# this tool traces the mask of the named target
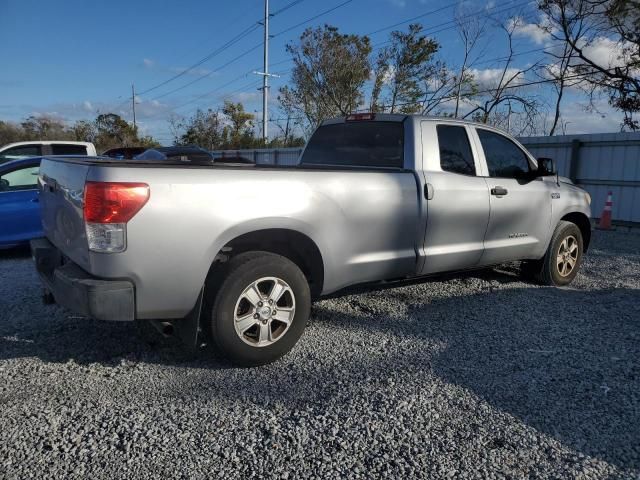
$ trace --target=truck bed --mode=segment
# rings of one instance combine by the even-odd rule
[[[118,160],[97,157],[84,159],[46,159],[42,161],[40,176],[45,236],[81,269],[99,278],[131,280],[135,286],[137,318],[175,318],[184,316],[192,308],[212,262],[228,242],[246,233],[272,229],[292,230],[313,239],[326,262],[322,293],[330,293],[351,284],[416,274],[416,249],[424,229],[423,214],[420,210],[418,180],[413,172],[398,169],[323,167],[316,166],[276,167],[218,164],[204,166],[141,160]],[[98,253],[89,250],[83,217],[83,193],[86,181],[97,182],[143,182],[150,187],[150,199],[127,225],[127,247],[123,253]]]
[[[97,156],[99,157],[47,157],[48,160],[70,163],[99,166],[107,166],[111,165],[119,167],[140,168],[167,168],[172,169],[176,168],[195,169],[233,169],[282,170],[345,171],[395,172],[412,172],[412,170],[400,168],[386,167],[372,167],[348,165],[332,165],[310,164],[283,165],[259,163],[251,164],[245,163],[217,161],[213,163],[200,164],[196,163],[162,160],[123,159],[119,159]]]

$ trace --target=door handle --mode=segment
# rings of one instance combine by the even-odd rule
[[[36,198],[34,198],[30,201],[34,203],[39,203],[39,199],[37,196]]]
[[[433,198],[434,193],[434,189],[432,185],[430,183],[426,183],[424,186],[424,197],[428,200],[432,200]]]
[[[508,194],[508,190],[506,188],[499,186],[497,186],[491,189],[491,194],[498,197],[503,196]]]

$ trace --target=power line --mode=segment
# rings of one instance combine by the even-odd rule
[[[211,77],[216,72],[226,67],[254,51],[263,46],[263,41],[255,45],[221,66],[209,73],[201,76],[183,85],[152,99],[157,100],[177,92],[194,84],[202,80]],[[305,0],[294,0],[277,11],[280,13],[300,3]],[[339,5],[312,17],[314,19],[331,12],[342,5]],[[148,89],[143,92],[140,92],[141,95],[161,86],[160,84],[152,89]],[[312,20],[308,19],[301,23],[304,24]],[[258,28],[260,25],[256,23],[254,30]],[[162,83],[167,84],[172,79],[170,79]],[[269,15],[272,17],[276,15],[276,13]],[[347,4],[354,0],[348,0]],[[278,34],[271,37],[272,38],[280,34]]]
[[[228,99],[234,95],[243,91],[249,88],[254,88],[258,89],[259,86],[261,82],[260,80],[253,80],[253,81],[246,84],[236,89],[221,96],[221,98],[226,99]]]
[[[152,91],[182,76],[208,60],[209,59],[216,55],[226,47],[231,45],[258,28],[259,26],[259,22],[256,23],[249,26],[242,32],[241,32],[235,37],[230,40],[224,45],[211,52],[194,64],[178,73],[172,77],[160,83],[139,93],[142,95]],[[289,4],[284,6],[281,10],[283,11],[304,0],[294,0]],[[246,15],[242,15],[229,23],[234,24]],[[125,101],[118,105],[115,109],[117,110],[127,102]]]
[[[419,19],[448,9],[456,6],[459,2],[457,0],[445,6],[419,15],[399,22],[379,29],[365,34],[366,35],[373,35],[381,32]]]
[[[547,53],[545,47],[538,48],[529,50],[522,52],[514,53],[511,55],[505,55],[500,57],[496,57],[491,59],[487,59],[479,62],[475,62],[474,65],[481,65],[489,63],[496,61],[504,60],[508,60],[511,58],[537,52],[543,52]]]
[[[259,28],[259,25],[256,23],[247,28],[234,37],[230,40],[187,68],[166,80],[158,84],[139,93],[141,96],[161,87],[174,80],[181,77],[204,63],[225,50]]]
[[[332,12],[345,5],[352,2],[354,0],[348,0],[317,14],[270,37],[274,38],[280,35],[312,21],[322,16]],[[214,71],[218,71],[263,46],[263,42],[260,42],[241,54],[235,57]],[[167,96],[191,85],[203,79],[211,76],[211,74],[207,74],[192,81],[167,93],[154,98],[154,100]],[[214,89],[214,90],[207,92],[192,100],[183,104],[175,108],[181,108],[200,98],[204,97],[219,90],[219,88]],[[285,9],[289,8],[305,0],[295,0],[278,11],[281,13]],[[286,63],[283,61],[271,65],[276,65]],[[274,12],[271,16],[275,16]],[[240,78],[244,76],[244,74],[240,76]]]
[[[555,79],[543,79],[535,81],[531,81],[522,83],[518,83],[510,85],[506,85],[501,87],[482,90],[473,92],[473,95],[484,94],[513,89],[556,82],[558,80],[554,78]],[[564,77],[564,80],[582,79],[587,77],[592,74],[598,72],[588,72]],[[442,100],[447,100],[456,98],[457,95],[447,95],[439,98]],[[403,106],[415,104],[417,102],[406,102],[399,104],[395,104],[395,106]],[[391,105],[381,105],[382,109]],[[616,69],[608,69],[612,71]],[[428,94],[429,92],[424,92]]]
[[[160,99],[184,89],[200,81],[212,76],[214,72],[217,72],[228,66],[256,50],[262,46],[262,42],[248,49],[242,53],[233,58],[211,72],[195,79],[166,93],[157,96],[152,99],[156,100]]]
[[[196,97],[173,108],[174,111],[182,108],[206,97],[208,97],[241,79],[246,77],[253,72],[253,69],[238,76],[213,90],[204,93]],[[244,85],[235,90],[231,92],[226,94],[226,96],[230,96],[236,93],[252,86],[258,86],[259,82],[258,80],[254,80],[246,85]],[[287,70],[285,71],[277,71],[273,73],[280,75],[287,72],[291,70]]]
[[[486,14],[490,13],[495,14],[499,14],[514,8],[528,4],[529,0],[524,1],[520,0],[510,0],[502,4],[489,8],[484,8],[451,20],[433,25],[427,29],[423,29],[421,33],[429,31],[433,29],[454,23],[458,20],[462,20],[474,17],[482,14]],[[440,12],[457,5],[459,2],[454,2],[443,7],[409,18],[388,26],[383,27],[371,32],[366,33],[367,36],[376,34],[416,20],[432,14]],[[514,3],[516,4],[508,7],[505,6]]]
[[[508,55],[486,59],[480,62],[475,62],[474,65],[480,65],[502,60],[507,60],[511,57],[515,57],[538,52],[542,52],[546,50],[546,47],[542,47],[533,49]],[[372,52],[377,51],[381,49],[383,45],[390,43],[388,40],[379,44],[374,45]],[[293,62],[293,59],[288,59],[270,64],[273,66]],[[278,72],[284,74],[291,72],[293,68]]]
[[[365,34],[367,36],[387,30],[426,16],[443,10],[457,4],[457,2],[449,5],[402,21]],[[490,12],[495,14],[499,14],[528,3],[528,1],[523,1],[512,0],[506,4],[512,3],[518,1],[515,5],[495,11],[497,7],[487,10],[485,9],[460,17],[460,19],[466,19],[478,15],[479,13]],[[455,23],[455,19],[434,25],[428,28],[423,29],[421,33],[430,35],[451,29],[456,27],[456,25],[452,25],[446,28],[432,31],[432,29]],[[380,50],[382,46],[389,44],[392,40],[387,40],[373,45],[373,52]],[[513,56],[526,54],[544,50],[544,47],[520,53]],[[293,61],[293,59],[286,59],[271,65],[287,63]],[[503,59],[499,57],[481,63],[489,63],[490,61]]]
[[[556,82],[558,79],[540,79],[542,80],[532,81],[510,85],[506,85],[499,88],[494,88],[477,91],[472,94],[478,95],[519,88]],[[571,80],[582,79],[587,77],[594,73],[599,73],[596,71],[591,72],[576,74],[564,77],[564,80]],[[396,104],[397,107],[410,105],[414,105],[420,102],[405,102]],[[457,95],[446,95],[448,96],[439,97],[439,100],[446,100],[455,99]],[[289,117],[290,120],[304,120],[306,117],[299,116],[297,117]],[[283,121],[288,119],[286,118],[278,118],[274,119],[270,119],[269,122]],[[391,105],[380,105],[383,109]],[[606,71],[615,71],[615,67],[610,69]],[[427,94],[431,92],[424,92]],[[355,110],[357,112],[362,110]]]
[[[226,43],[192,65],[166,80],[139,93],[141,95],[148,93],[184,75],[195,68],[201,65],[254,31],[259,27],[259,21],[245,29]],[[242,53],[211,72],[170,91],[156,97],[152,100],[157,100],[177,92],[194,84],[201,80],[208,78],[215,72],[219,71],[262,46],[261,42]],[[336,10],[352,2],[354,0],[347,0],[343,2],[306,19],[279,32],[272,37],[276,37],[295,29],[320,17]],[[455,2],[445,6],[404,20],[376,30],[366,35],[372,35],[438,12],[443,11],[456,5]],[[527,3],[522,2],[497,11],[497,7],[477,11],[462,17],[462,19],[474,16],[485,12],[500,13]],[[293,0],[275,12],[271,16],[281,13],[303,2],[305,0]],[[438,27],[452,24],[456,20],[452,20],[431,26],[426,32]],[[438,33],[455,27],[455,24],[450,27],[441,29],[430,33]],[[115,110],[128,102],[124,100]],[[292,60],[286,60],[273,65],[287,62]],[[512,3],[517,0],[512,0],[506,4]]]
[[[331,8],[313,16],[305,20],[283,30],[273,35],[272,39],[281,35],[297,28],[318,18],[334,11],[354,1],[352,0],[347,0]]]
[[[249,75],[253,71],[249,71],[244,73],[224,84],[210,91],[204,93],[186,102],[181,104],[178,106],[173,108],[173,110],[177,110],[182,108],[210,95],[219,91],[224,88]]]
[[[507,7],[503,4],[499,7],[494,7],[490,9],[484,9],[462,16],[461,20],[485,13],[499,14],[528,3],[527,1],[515,0],[511,0],[506,3],[506,5],[513,4]],[[336,10],[352,2],[354,0],[347,0],[339,4],[304,20],[275,34],[272,38],[281,35],[331,12]],[[371,32],[365,35],[372,35],[438,12],[453,7],[455,3],[433,10],[432,10]],[[455,19],[433,25],[428,28],[422,31],[428,34],[438,33],[455,27]],[[222,86],[199,96],[174,108],[174,110],[181,108],[209,95],[221,89],[237,80],[236,78]],[[264,43],[260,43],[232,59],[220,67],[215,70],[218,71],[233,63],[243,57],[262,46]],[[171,91],[159,96],[154,99],[159,99],[181,90],[211,75],[207,74]],[[294,0],[278,11],[281,12],[305,0]],[[274,65],[290,62],[291,58],[283,61],[275,63]],[[448,27],[433,31],[435,28],[447,26]],[[243,78],[246,74],[245,73],[237,78]],[[383,42],[382,45],[390,42]]]
[[[190,66],[158,84],[139,92],[139,95],[143,95],[155,90],[181,77],[227,49],[247,36],[251,33],[259,28],[260,22],[256,21],[234,37]],[[274,16],[287,10],[306,0],[293,0],[272,14]],[[154,98],[154,100],[164,97],[181,89],[179,88]],[[199,80],[198,79],[183,86],[185,88]],[[212,72],[198,78],[206,78],[210,76]],[[117,108],[124,105],[127,102],[122,102]],[[247,54],[253,51],[249,50]]]
[[[531,49],[526,51],[514,53],[511,55],[505,55],[484,60],[480,62],[475,62],[474,65],[481,65],[494,62],[496,61],[507,60],[510,58],[516,57],[532,53],[540,52],[544,52],[546,49],[546,47],[541,47],[539,48]],[[383,46],[392,42],[389,40],[373,45],[372,53],[382,49]],[[271,64],[272,66],[287,63],[293,62],[295,59],[290,58]],[[293,68],[286,70],[278,73],[286,74],[290,72],[294,69]],[[428,29],[421,32],[429,34]]]
[[[306,0],[293,0],[288,4],[277,10],[272,13],[271,12],[271,16],[275,16],[297,5]]]

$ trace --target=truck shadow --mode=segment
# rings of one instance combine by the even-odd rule
[[[592,291],[545,288],[517,288],[422,303],[415,297],[406,319],[393,317],[372,318],[365,315],[335,316],[326,312],[321,316],[326,324],[340,323],[369,334],[375,330],[423,340],[427,349],[412,348],[403,353],[384,357],[380,365],[363,365],[369,375],[384,374],[385,368],[396,371],[401,364],[405,372],[432,373],[446,382],[464,388],[499,410],[556,439],[566,446],[584,454],[602,459],[623,468],[637,468],[640,457],[640,332],[640,319],[636,311],[640,303],[640,290],[623,288]]]
[[[16,296],[3,302],[3,316],[6,320],[0,326],[0,360],[13,358],[36,357],[46,362],[65,362],[72,360],[79,364],[97,363],[107,366],[115,366],[124,358],[133,360],[164,364],[191,364],[205,368],[230,368],[229,363],[219,358],[209,349],[198,351],[188,349],[176,338],[165,338],[146,322],[106,322],[75,315],[56,305],[45,306],[38,300],[42,292],[34,270],[32,279],[21,292],[18,287]],[[463,275],[507,283],[513,281],[512,275],[492,270],[471,272]],[[18,248],[6,252],[6,258],[31,262],[29,249]],[[398,287],[414,285],[425,281],[412,281],[394,284]],[[331,298],[347,297],[350,292],[344,291]],[[381,287],[372,291],[385,291],[390,287]],[[313,313],[322,311],[322,307],[314,307]],[[351,296],[354,302],[359,297]]]

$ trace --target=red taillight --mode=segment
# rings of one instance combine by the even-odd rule
[[[349,115],[346,117],[346,121],[371,121],[375,119],[375,114],[373,113],[356,113],[358,114],[353,114]]]
[[[84,218],[87,223],[127,223],[148,201],[150,194],[148,185],[143,183],[99,182],[86,182],[84,193]]]

